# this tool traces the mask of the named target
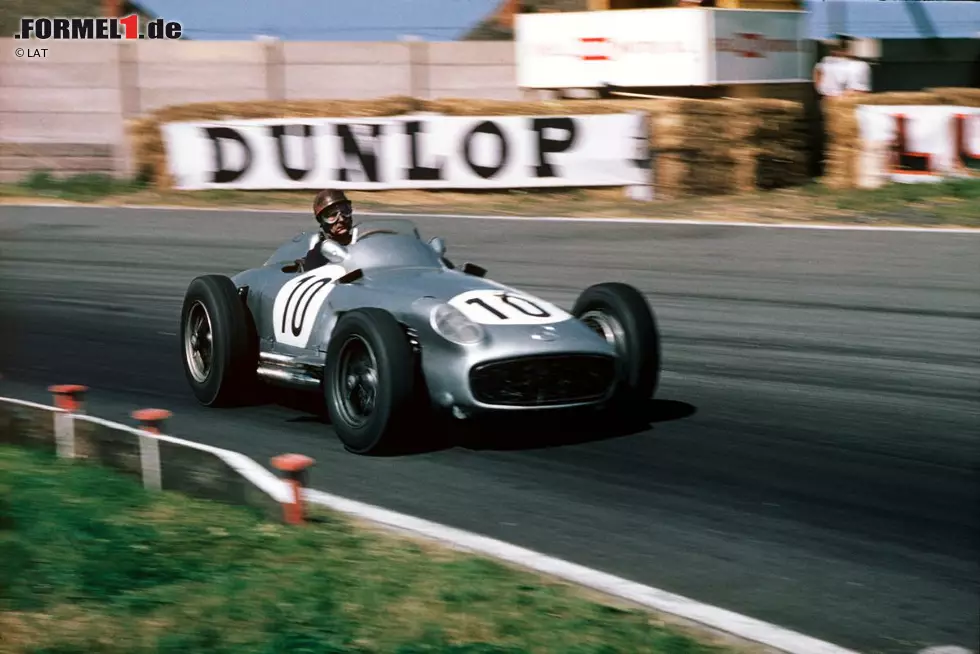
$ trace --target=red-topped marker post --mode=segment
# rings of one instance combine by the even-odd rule
[[[294,453],[287,453],[271,458],[271,465],[285,474],[286,480],[292,491],[292,503],[284,503],[284,515],[286,523],[296,525],[304,523],[305,515],[302,492],[307,481],[308,469],[315,464],[315,460],[307,456]]]
[[[74,413],[84,413],[84,395],[89,389],[85,385],[71,384],[66,384],[62,385],[52,385],[47,388],[54,396],[54,403],[57,408]]]
[[[163,434],[162,428],[164,424],[173,414],[169,411],[164,409],[148,408],[134,411],[131,416],[139,422],[142,430],[157,434]]]

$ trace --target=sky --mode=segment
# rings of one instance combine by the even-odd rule
[[[498,7],[499,0],[134,0],[149,13],[182,23],[185,37],[200,40],[251,40],[261,36],[272,36],[287,40],[312,41],[396,41],[405,36],[413,36],[432,41],[449,41],[458,39]]]
[[[396,41],[412,36],[431,41],[450,41],[459,39],[500,5],[500,0],[135,0],[150,13],[183,23],[185,37],[201,40],[251,40],[265,35],[293,41]],[[807,38],[823,39],[840,33],[869,38],[980,38],[980,2],[877,0],[804,0],[809,14],[807,22]]]

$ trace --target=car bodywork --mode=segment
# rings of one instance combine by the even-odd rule
[[[416,355],[427,392],[433,404],[463,417],[484,411],[510,411],[600,405],[610,398],[616,383],[618,356],[614,343],[561,308],[538,297],[483,277],[484,270],[469,263],[458,268],[445,259],[442,240],[423,241],[411,220],[400,219],[364,221],[354,226],[352,243],[345,248],[333,245],[329,264],[303,272],[294,263],[320,242],[317,232],[303,232],[277,249],[263,265],[231,277],[252,316],[259,343],[258,375],[265,380],[296,387],[316,388],[321,384],[326,353],[334,326],[344,312],[367,307],[380,308],[392,314],[404,329]]]

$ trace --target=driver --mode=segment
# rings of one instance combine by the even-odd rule
[[[326,189],[319,192],[313,200],[313,214],[319,225],[319,240],[308,252],[303,259],[297,261],[301,271],[306,271],[319,267],[328,263],[320,251],[320,243],[325,239],[330,239],[342,245],[349,245],[352,235],[352,204],[343,191]]]

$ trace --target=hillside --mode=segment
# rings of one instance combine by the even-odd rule
[[[510,40],[514,37],[510,29],[496,24],[492,15],[479,24],[465,36],[463,40],[479,41],[486,40]],[[524,0],[524,4],[528,11],[583,11],[587,9],[587,0]]]
[[[48,16],[52,17],[65,16],[96,16],[101,15],[101,0],[4,0],[0,5],[0,33],[5,37],[10,37],[19,31],[20,17]]]

